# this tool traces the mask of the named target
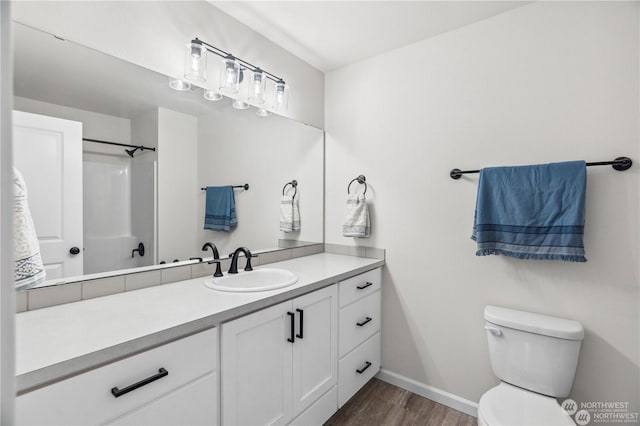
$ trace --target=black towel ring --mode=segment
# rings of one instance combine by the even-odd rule
[[[287,186],[290,185],[295,189],[293,197],[294,199],[297,194],[297,187],[298,183],[297,180],[292,180],[291,182],[287,182],[284,186],[282,192],[283,197],[285,195],[285,191]]]
[[[360,184],[364,184],[365,185],[365,189],[364,190],[363,195],[365,195],[367,190],[366,177],[363,175],[359,175],[358,177],[351,180],[348,186],[347,193],[348,191],[348,195],[350,195],[350,187],[352,183],[356,181]]]

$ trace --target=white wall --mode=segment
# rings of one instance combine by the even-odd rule
[[[132,231],[145,246],[145,257],[136,256],[137,266],[144,266],[158,263],[156,242],[157,218],[156,209],[157,179],[157,151],[137,151],[135,156],[132,160]],[[158,141],[158,110],[155,108],[136,117],[131,120],[131,134],[132,144],[150,147],[157,147]]]
[[[536,2],[489,19],[334,71],[326,75],[327,184],[326,201],[326,243],[371,245],[388,249],[383,288],[383,368],[476,402],[496,381],[491,372],[483,327],[483,306],[493,304],[576,319],[584,325],[586,333],[572,395],[579,401],[629,401],[631,412],[639,412],[639,170],[639,18],[637,2]],[[541,261],[524,261],[499,256],[477,257],[470,236],[474,211],[477,175],[469,175],[456,182],[448,177],[450,168],[472,169],[484,166],[530,164],[578,159],[609,160],[621,155],[630,156],[637,164],[623,174],[606,167],[589,168],[585,240],[588,264]],[[347,182],[362,172],[367,178],[373,219],[371,239],[359,241],[342,237],[340,230]]]
[[[196,36],[285,78],[292,88],[287,116],[320,127],[324,126],[324,74],[300,59],[204,1],[134,1],[118,2],[100,1],[92,2],[78,1],[34,2],[16,2],[13,13],[14,20],[50,32],[67,39],[173,77],[183,77],[185,44]],[[215,88],[218,83],[216,79],[209,79],[206,85]],[[217,56],[209,55],[209,63],[217,62]]]
[[[158,115],[158,260],[170,262],[176,259],[184,260],[191,256],[198,256],[200,249],[196,242],[197,197],[200,191],[197,178],[198,130],[198,121],[196,117],[159,107]]]
[[[87,138],[124,143],[131,143],[131,120],[126,118],[118,117],[41,101],[22,97],[14,96],[14,109],[22,111],[81,122],[83,123],[83,138]],[[112,153],[117,152],[120,154],[124,148],[108,147],[99,144],[83,142],[83,150],[86,151]]]
[[[205,193],[198,194],[197,238],[200,245],[207,241],[213,241],[224,256],[240,246],[247,246],[252,249],[278,248],[278,239],[321,242],[323,238],[323,131],[279,116],[259,117],[252,111],[239,111],[229,107],[198,118],[198,187],[249,184],[249,191],[235,189],[236,211],[239,225],[229,233],[203,229],[205,202]],[[301,231],[286,234],[279,231],[280,204],[283,186],[294,178],[299,184],[296,198],[300,201]]]

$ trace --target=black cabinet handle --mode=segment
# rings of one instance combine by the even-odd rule
[[[365,366],[362,368],[355,371],[359,374],[361,374],[369,368],[372,364],[371,362],[366,361]]]
[[[365,325],[371,321],[372,321],[372,318],[370,317],[366,317],[366,318],[363,322],[359,322],[355,324],[360,327],[361,327]]]
[[[287,314],[290,318],[290,338],[287,339],[288,342],[293,343],[295,342],[295,330],[294,332],[295,324],[295,313],[291,312],[287,312]]]
[[[142,380],[138,382],[128,386],[122,389],[118,389],[118,387],[112,387],[111,392],[115,398],[117,398],[130,392],[146,385],[155,381],[168,375],[168,371],[164,368],[160,368],[157,374]]]
[[[373,283],[371,282],[365,282],[367,283],[361,286],[357,286],[357,289],[362,290],[373,285]]]
[[[299,334],[296,334],[296,337],[300,339],[303,339],[303,312],[305,312],[301,309],[296,309],[297,313],[298,311],[300,315],[300,326],[299,330],[300,330]]]
[[[79,248],[74,246],[75,247],[70,248],[69,253],[72,255],[76,255],[80,253],[80,249]]]

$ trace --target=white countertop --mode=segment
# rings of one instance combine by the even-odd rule
[[[270,264],[264,266],[282,268],[297,273],[300,278],[296,284],[282,289],[251,293],[234,293],[217,291],[204,287],[204,277],[62,305],[16,314],[16,368],[18,392],[44,385],[146,349],[211,327],[223,322],[320,288],[383,265],[383,260],[323,253]]]

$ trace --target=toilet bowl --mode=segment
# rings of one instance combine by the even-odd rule
[[[575,424],[571,418],[553,398],[541,395],[503,382],[488,391],[481,397],[478,408],[478,425],[483,426],[571,426]]]
[[[563,426],[575,425],[572,419],[557,402],[555,398],[568,396],[574,379],[581,343],[584,336],[584,330],[579,322],[571,320],[493,306],[486,306],[484,314],[492,370],[502,383],[486,391],[480,399],[478,409],[478,425],[485,426]]]

